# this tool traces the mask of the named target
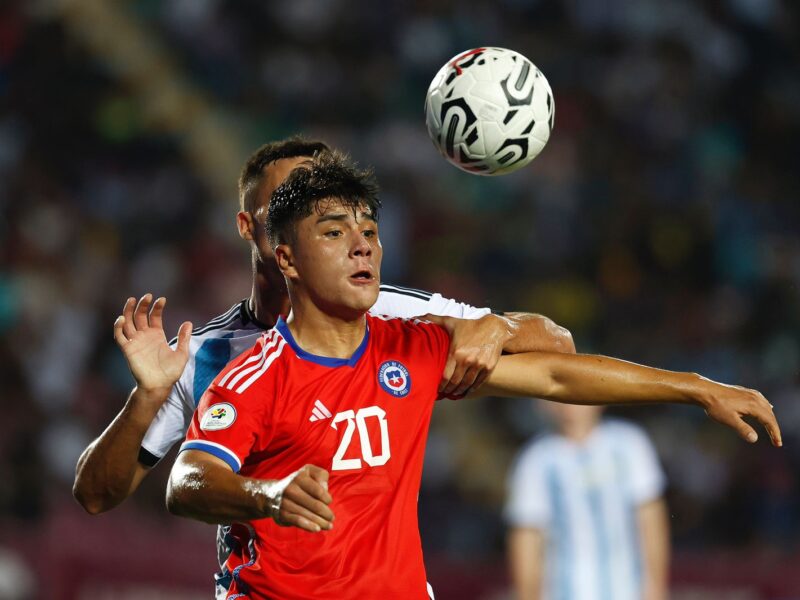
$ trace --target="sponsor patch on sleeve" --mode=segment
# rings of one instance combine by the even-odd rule
[[[209,407],[203,416],[200,422],[200,429],[207,431],[212,431],[224,429],[229,427],[236,421],[236,411],[233,405],[229,403],[218,403]]]

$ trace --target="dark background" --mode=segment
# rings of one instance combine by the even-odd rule
[[[120,409],[132,382],[110,329],[126,297],[150,291],[168,297],[167,322],[171,332],[185,318],[201,324],[249,294],[249,256],[234,227],[237,171],[247,154],[264,142],[298,132],[323,138],[376,169],[386,206],[382,223],[385,281],[428,289],[485,307],[542,312],[572,330],[580,351],[597,352],[758,388],[772,401],[784,431],[784,449],[748,445],[692,407],[619,410],[648,428],[671,481],[668,496],[675,549],[674,598],[800,598],[798,449],[800,348],[800,204],[800,53],[797,3],[777,0],[595,0],[399,1],[46,0],[0,3],[0,347],[2,430],[0,437],[0,598],[208,598],[214,559],[213,528],[170,517],[162,505],[169,464],[161,465],[132,498],[108,516],[88,517],[69,494],[77,456]],[[505,598],[502,507],[507,466],[521,444],[545,426],[531,400],[487,400],[436,408],[420,505],[429,574],[439,598]],[[510,47],[528,56],[549,78],[556,101],[555,130],[542,155],[519,173],[499,178],[471,177],[444,163],[426,136],[422,111],[425,90],[437,69],[458,52],[481,45]]]

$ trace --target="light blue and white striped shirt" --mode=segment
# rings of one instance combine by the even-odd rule
[[[511,527],[540,529],[544,534],[546,547],[542,600],[640,600],[643,581],[643,568],[637,523],[637,507],[663,495],[665,479],[654,449],[645,433],[637,426],[618,420],[600,421],[585,442],[579,444],[560,435],[547,435],[533,441],[521,451],[512,469],[505,515]]]

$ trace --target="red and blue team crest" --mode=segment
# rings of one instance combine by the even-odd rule
[[[387,361],[382,363],[379,369],[378,378],[379,383],[384,390],[393,396],[400,397],[406,396],[410,392],[411,386],[411,378],[408,370],[404,365],[397,361]]]

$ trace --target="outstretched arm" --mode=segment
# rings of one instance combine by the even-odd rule
[[[171,472],[167,490],[167,508],[173,514],[207,522],[212,524],[266,518],[273,518],[278,525],[293,526],[312,532],[332,529],[334,516],[328,505],[333,501],[327,489],[328,472],[313,465],[308,465],[280,480],[266,480],[243,477],[233,472],[226,462],[208,453],[196,450],[185,450],[179,454]]]
[[[524,352],[550,352],[575,354],[575,346],[570,332],[543,315],[521,312],[489,314],[477,319],[463,319],[429,314],[419,318],[436,323],[445,328],[451,339],[449,354],[440,385],[439,392],[447,396],[460,396],[480,386],[495,368],[502,353],[512,354]]]
[[[121,411],[104,432],[85,449],[77,463],[73,494],[88,513],[97,514],[111,509],[119,504],[136,489],[149,470],[137,460],[142,441],[150,425],[167,398],[173,385],[179,378],[187,361],[191,324],[185,322],[179,330],[176,350],[168,346],[161,322],[166,299],[161,298],[152,303],[152,295],[147,294],[136,303],[135,298],[129,298],[114,325],[115,340],[122,350],[137,384]]]
[[[496,368],[483,386],[472,395],[529,396],[577,404],[636,404],[669,402],[700,405],[714,419],[733,428],[747,441],[755,442],[758,436],[753,428],[742,417],[753,417],[765,427],[775,447],[781,445],[781,434],[771,404],[757,391],[715,382],[696,374],[666,371],[608,357],[593,355],[569,355],[550,353],[525,353],[501,357]]]

